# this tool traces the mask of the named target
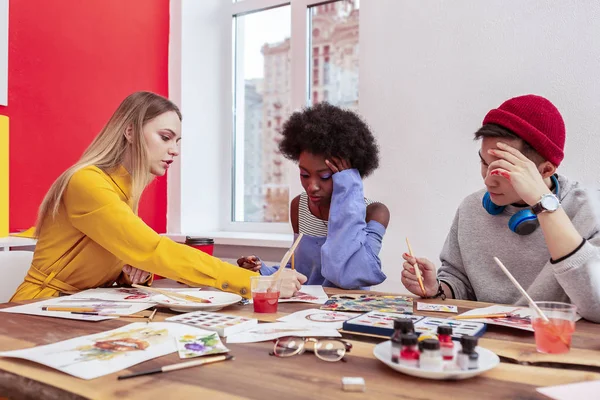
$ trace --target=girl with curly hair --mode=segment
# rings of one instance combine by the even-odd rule
[[[372,173],[379,165],[379,153],[376,141],[368,125],[355,113],[324,102],[292,114],[283,127],[283,139],[278,146],[285,157],[298,163],[301,183],[305,191],[291,201],[290,216],[295,237],[302,232],[304,236],[295,253],[295,265],[297,270],[308,277],[306,284],[351,289],[363,289],[383,282],[387,277],[382,271],[379,255],[383,239],[390,217],[389,209],[383,204],[364,198],[362,179]],[[279,266],[266,266],[257,256],[247,256],[237,260],[239,266],[268,275],[273,274]]]

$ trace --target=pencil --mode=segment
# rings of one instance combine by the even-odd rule
[[[417,261],[413,266],[414,267],[417,278],[423,297],[427,297],[422,278],[421,272],[418,266],[418,265]],[[408,239],[408,237],[406,237],[406,241],[409,251],[409,255],[414,258],[414,257],[410,243]]]
[[[291,269],[294,270],[295,270],[295,253],[293,253],[291,257]]]
[[[207,364],[234,359],[233,355],[221,355],[217,356],[205,358],[198,360],[168,365],[158,368],[140,372],[124,375],[118,376],[118,380],[128,379],[135,377],[149,375],[158,373],[167,372],[199,366]]]
[[[89,307],[72,307],[50,306],[44,306],[43,308],[42,306],[42,311],[56,311],[69,312],[90,313],[97,312],[97,309]]]
[[[511,314],[503,313],[499,313],[495,314],[491,314],[473,315],[464,315],[454,316],[453,319],[460,319],[458,320],[467,319],[475,319],[496,318],[509,318]]]

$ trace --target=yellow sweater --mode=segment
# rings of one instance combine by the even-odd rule
[[[250,297],[250,277],[257,274],[227,263],[188,246],[180,244],[159,235],[149,227],[133,212],[128,200],[131,193],[131,178],[125,168],[121,167],[109,174],[94,166],[77,171],[68,183],[56,218],[48,217],[43,224],[30,268],[24,282],[19,286],[11,301],[57,296],[61,292],[73,292],[112,284],[119,278],[123,265],[128,264],[140,269],[195,286],[206,285]]]

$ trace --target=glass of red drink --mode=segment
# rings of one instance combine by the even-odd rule
[[[251,290],[254,308],[254,312],[259,313],[276,313],[278,308],[278,301],[280,293],[281,281],[280,279],[275,279],[271,276],[253,276],[251,279]]]
[[[535,316],[532,321],[537,349],[537,352],[553,354],[565,353],[570,350],[572,335],[575,330],[576,310],[576,306],[567,303],[557,302],[535,302],[549,320],[547,322],[542,318],[533,310]]]

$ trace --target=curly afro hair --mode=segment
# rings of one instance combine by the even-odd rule
[[[279,149],[285,157],[297,162],[301,153],[305,151],[327,157],[338,157],[348,160],[353,168],[357,169],[362,177],[370,175],[379,165],[379,150],[375,138],[366,123],[355,113],[324,102],[293,113],[283,126],[282,134],[283,138],[279,145]]]

